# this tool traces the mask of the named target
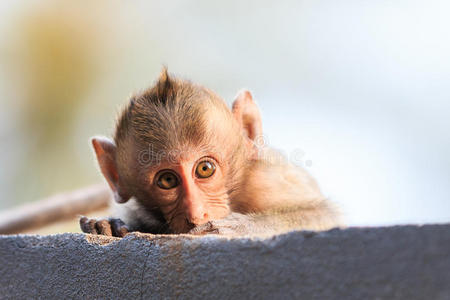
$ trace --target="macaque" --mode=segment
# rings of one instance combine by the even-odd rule
[[[237,96],[230,110],[222,99],[209,89],[172,76],[164,68],[154,86],[132,97],[119,115],[113,140],[94,136],[92,143],[101,171],[110,187],[117,206],[117,214],[114,218],[98,219],[80,218],[81,230],[87,233],[122,237],[132,231],[151,233],[244,235],[255,234],[272,234],[290,230],[325,230],[339,225],[338,214],[335,207],[321,193],[315,180],[304,170],[291,164],[279,154],[259,142],[262,136],[262,126],[260,112],[249,91],[243,90]]]

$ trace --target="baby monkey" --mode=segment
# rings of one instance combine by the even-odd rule
[[[114,218],[98,219],[80,218],[82,232],[122,237],[132,230],[150,233],[174,233],[239,235],[252,234],[270,234],[296,229],[325,230],[339,225],[336,209],[321,193],[314,179],[302,169],[289,163],[279,154],[261,144],[262,131],[261,116],[250,92],[245,90],[239,93],[230,110],[222,99],[209,89],[172,76],[164,68],[154,86],[132,97],[120,114],[116,126],[113,140],[97,137],[92,138],[92,142],[101,171],[110,187],[117,206],[117,214]]]

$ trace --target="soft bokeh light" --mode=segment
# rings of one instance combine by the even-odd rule
[[[450,7],[447,1],[226,1],[172,1],[165,3],[157,1],[21,1],[3,0],[0,4],[0,167],[0,209],[37,199],[62,191],[78,188],[101,180],[89,146],[89,137],[96,134],[110,135],[116,111],[132,92],[145,88],[154,80],[163,64],[168,65],[169,71],[207,86],[221,95],[230,103],[238,90],[245,87],[253,91],[262,111],[264,127],[269,144],[281,150],[315,175],[327,196],[340,204],[349,225],[375,225],[401,223],[450,222],[450,102],[450,20],[447,15]]]

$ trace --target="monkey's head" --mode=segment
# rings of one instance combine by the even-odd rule
[[[256,152],[253,141],[261,132],[261,121],[258,109],[248,91],[239,92],[231,110],[226,106],[225,102],[210,90],[187,81],[171,77],[165,68],[154,86],[132,97],[119,116],[115,130],[114,141],[96,137],[91,140],[102,172],[112,190],[116,202],[123,203],[134,197],[146,209],[160,213],[174,233],[183,233],[210,220],[223,218],[229,214],[229,203],[238,188],[245,161],[253,158]]]

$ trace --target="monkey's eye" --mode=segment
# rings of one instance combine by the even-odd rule
[[[197,177],[202,178],[207,178],[213,175],[215,171],[215,166],[212,162],[208,161],[202,161],[197,165],[196,169],[196,173]]]
[[[178,177],[173,173],[171,172],[164,172],[158,177],[157,184],[160,188],[165,189],[171,189],[177,186],[179,183]]]

